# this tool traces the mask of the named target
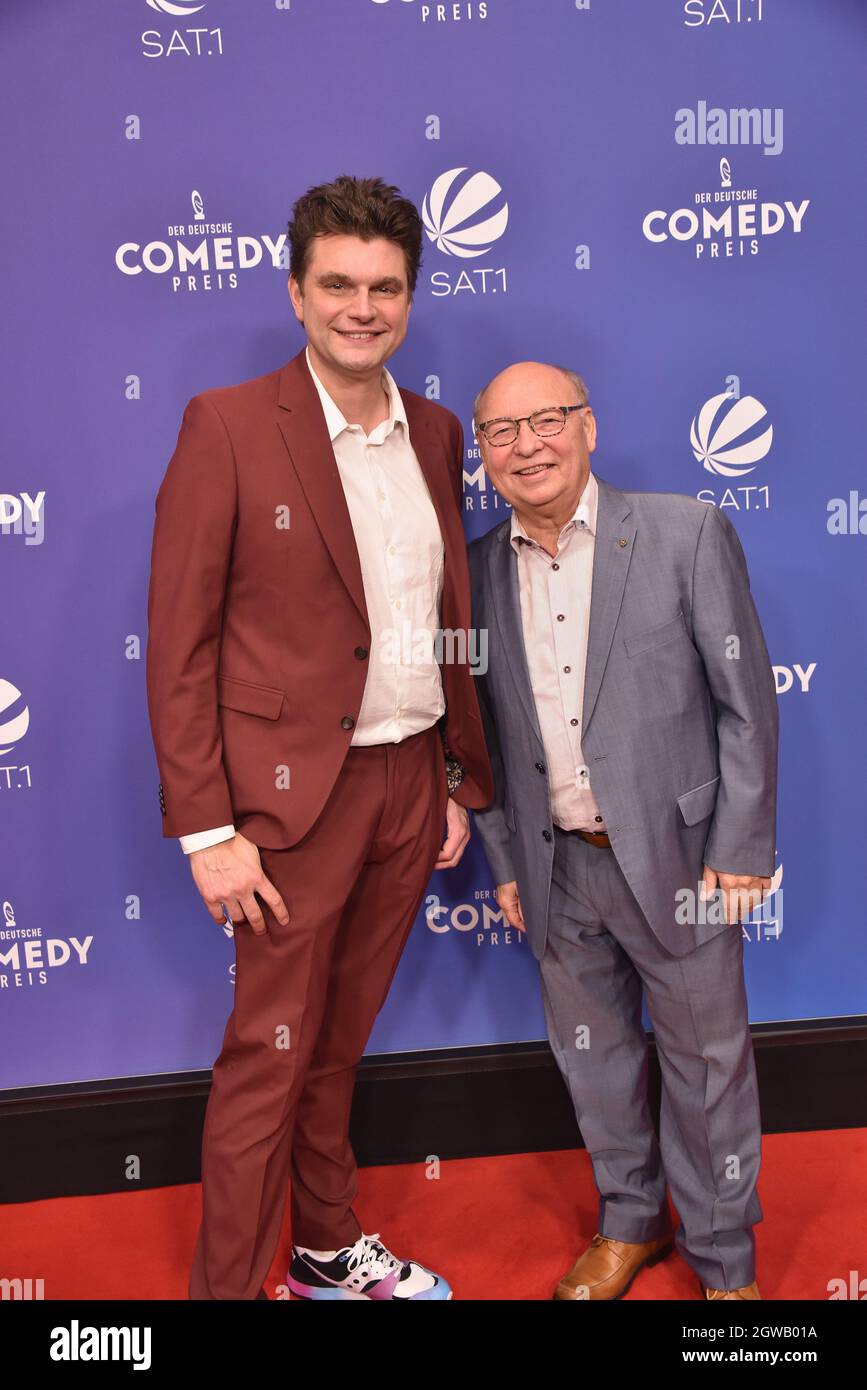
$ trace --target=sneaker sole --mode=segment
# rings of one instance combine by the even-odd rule
[[[326,1286],[312,1286],[303,1284],[291,1278],[287,1278],[287,1285],[292,1296],[307,1301],[424,1301],[420,1299],[405,1299],[377,1300],[365,1294],[355,1292],[338,1287]],[[453,1292],[450,1288],[445,1299],[425,1301],[449,1301],[453,1299]]]

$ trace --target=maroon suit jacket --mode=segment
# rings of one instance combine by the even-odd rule
[[[287,848],[299,840],[317,819],[338,777],[361,705],[371,644],[359,559],[347,506],[320,402],[302,351],[281,369],[231,387],[208,390],[191,398],[185,410],[176,447],[157,495],[148,604],[147,686],[149,714],[159,771],[164,836],[176,837],[230,823],[263,848]],[[461,515],[463,439],[460,423],[451,412],[411,392],[401,390],[414,446],[439,520],[445,550],[441,627],[467,630],[470,623],[469,577]],[[466,771],[454,800],[477,809],[492,802],[493,784],[470,666],[445,661],[442,666],[448,744]]]

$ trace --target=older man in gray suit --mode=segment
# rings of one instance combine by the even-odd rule
[[[666,1181],[680,1218],[673,1240],[709,1299],[756,1299],[754,1224],[763,1218],[756,1187],[761,1158],[760,1112],[743,974],[742,920],[760,901],[774,871],[778,717],[773,676],[737,534],[721,510],[683,495],[622,491],[590,472],[597,427],[581,377],[557,367],[531,362],[511,365],[481,392],[474,406],[476,435],[488,476],[513,513],[469,548],[475,627],[488,632],[488,664],[477,685],[497,791],[492,806],[475,816],[507,920],[525,932],[540,966],[548,1038],[573,1100],[600,1197],[598,1232],[554,1292],[557,1299],[608,1300],[624,1294],[638,1270],[665,1257],[672,1248]],[[642,1024],[642,989],[654,1032],[663,1079],[658,1141],[647,1101],[647,1043]]]

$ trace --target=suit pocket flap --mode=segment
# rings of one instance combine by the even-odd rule
[[[624,638],[624,643],[627,653],[631,657],[652,649],[686,632],[683,613],[681,609],[673,619],[631,636]]]
[[[715,806],[720,777],[719,774],[712,779],[682,794],[676,800],[686,825],[693,825],[712,814]]]
[[[232,709],[270,719],[275,719],[279,716],[285,693],[276,689],[223,676],[218,676],[218,704]]]

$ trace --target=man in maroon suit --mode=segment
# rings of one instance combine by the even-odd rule
[[[355,1218],[356,1165],[347,1134],[356,1069],[433,869],[456,865],[469,837],[466,808],[487,806],[494,792],[469,664],[469,582],[461,516],[463,435],[454,414],[396,385],[383,365],[404,340],[421,256],[421,226],[416,208],[380,180],[343,177],[298,199],[289,226],[291,303],[307,335],[307,347],[277,372],[192,397],[157,498],[148,607],[147,686],[165,836],[179,836],[199,891],[214,920],[235,923],[236,977],[234,1006],[213,1072],[202,1151],[203,1217],[188,1290],[193,1299],[257,1299],[277,1246],[287,1185],[291,1181],[292,1259],[287,1279],[292,1292],[307,1298],[445,1299],[452,1295],[446,1281],[414,1261],[397,1258]]]

